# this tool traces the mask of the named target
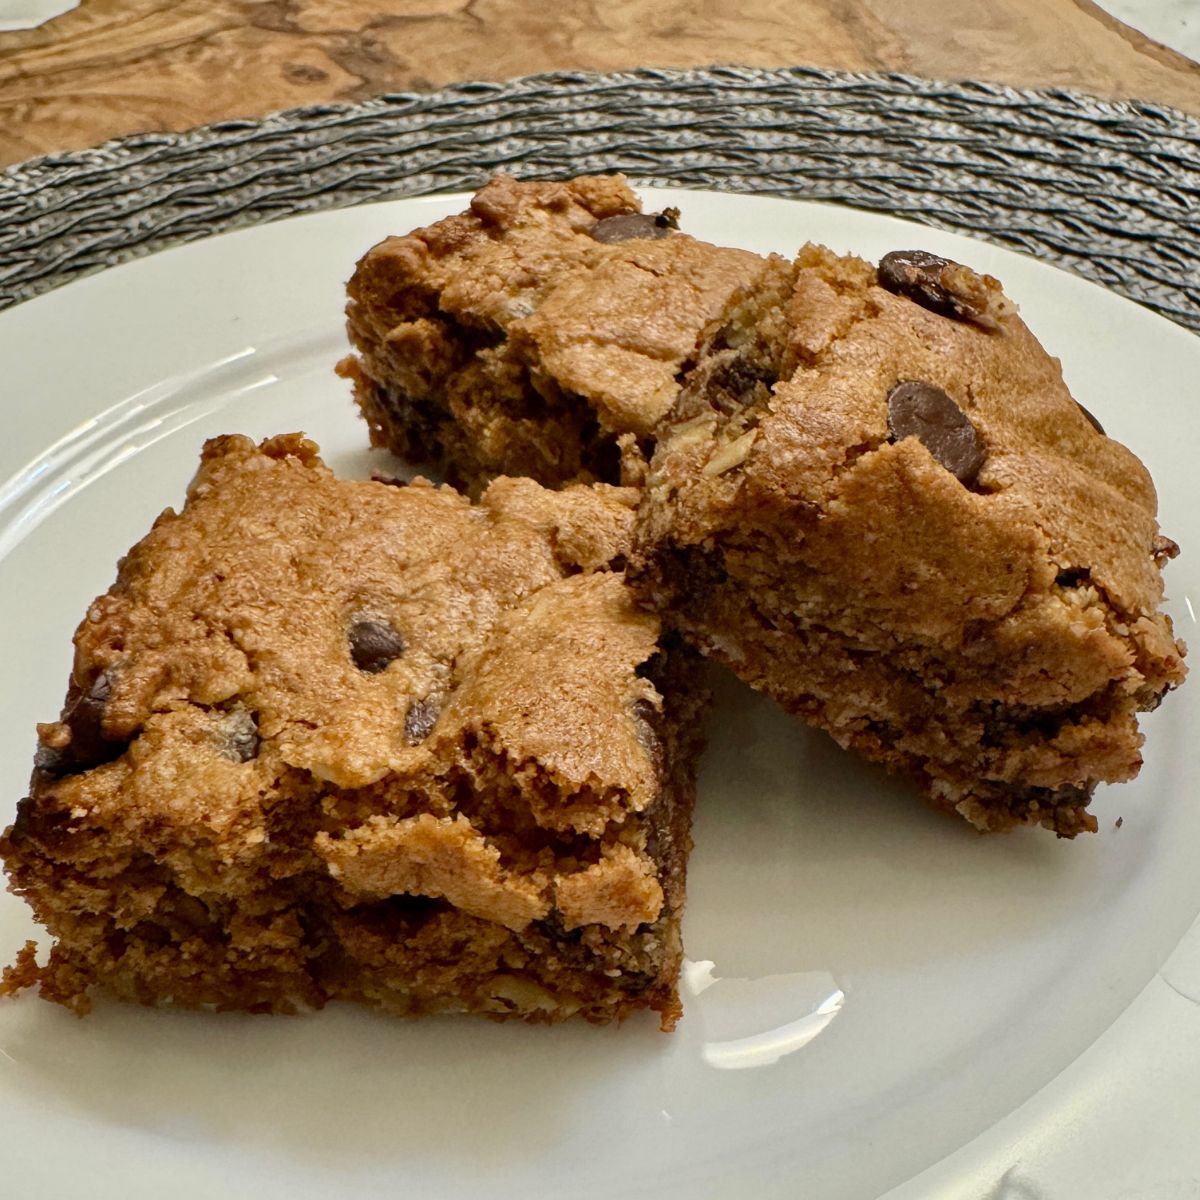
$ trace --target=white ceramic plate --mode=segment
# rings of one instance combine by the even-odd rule
[[[800,728],[724,677],[702,780],[689,889],[685,1018],[673,1037],[638,1019],[621,1028],[499,1026],[466,1017],[407,1023],[340,1006],[302,1019],[149,1011],[102,1003],[85,1022],[27,995],[0,1006],[0,1168],[25,1196],[142,1198],[477,1197],[871,1197],[1191,1196],[1200,1166],[1193,1135],[1200,1122],[1200,810],[1195,749],[1200,683],[1191,684],[1145,721],[1147,764],[1138,782],[1097,794],[1100,833],[1069,843],[1036,833],[986,839],[926,810],[906,789]],[[300,427],[320,441],[333,468],[355,476],[382,465],[331,366],[343,351],[342,286],[358,255],[374,242],[462,207],[460,197],[409,200],[295,219],[181,248],[86,279],[0,315],[3,439],[0,448],[0,631],[4,687],[0,707],[0,824],[26,786],[35,722],[56,715],[70,664],[70,636],[89,600],[110,584],[116,559],[185,488],[204,437],[229,430],[264,436]],[[1200,524],[1193,476],[1200,443],[1200,340],[1102,289],[1010,252],[876,215],[769,199],[647,192],[648,205],[680,204],[690,233],[786,254],[810,237],[875,259],[891,248],[927,247],[999,275],[1045,343],[1062,356],[1073,392],[1150,465],[1160,486],[1164,529],[1186,548],[1169,570],[1170,608],[1182,636],[1192,635],[1200,593]],[[34,930],[22,903],[0,897],[0,953],[11,954]]]

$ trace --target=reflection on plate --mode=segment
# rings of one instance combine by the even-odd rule
[[[103,1004],[84,1022],[26,996],[0,1007],[0,1124],[6,1130],[6,1175],[36,1195],[301,1198],[334,1195],[645,1196],[868,1197],[899,1187],[918,1174],[981,1195],[1012,1166],[998,1147],[1028,1134],[1031,1112],[1050,1129],[1105,1069],[1140,1107],[1134,1048],[1179,1020],[1144,991],[1200,912],[1198,774],[1190,744],[1200,705],[1189,687],[1147,721],[1147,766],[1138,782],[1097,795],[1100,834],[1065,844],[1038,833],[988,839],[926,811],[905,786],[854,760],[719,673],[690,868],[684,1020],[671,1038],[641,1020],[619,1029],[502,1027],[457,1017],[406,1023],[342,1007],[296,1019],[147,1011]],[[56,713],[70,661],[70,634],[89,600],[109,584],[116,560],[165,505],[179,502],[202,438],[220,432],[308,431],[338,473],[363,476],[382,466],[331,367],[341,352],[342,280],[373,241],[458,208],[459,199],[423,199],[301,218],[184,247],[77,283],[0,316],[0,354],[12,416],[0,460],[0,625],[6,686],[0,699],[0,821],[7,822],[25,783],[35,721]],[[810,238],[871,256],[920,245],[998,275],[1064,368],[1076,395],[1149,463],[1160,486],[1164,528],[1186,551],[1167,571],[1173,617],[1187,638],[1200,597],[1200,519],[1189,491],[1200,413],[1187,397],[1200,368],[1200,342],[1100,289],[1008,252],[870,214],[774,200],[650,193],[650,205],[679,204],[691,233],[785,254]],[[0,953],[10,954],[34,929],[21,903],[0,900]],[[1194,1092],[1165,1099],[1154,1128],[1194,1128]],[[1180,997],[1200,981],[1200,957],[1177,954],[1166,976]],[[1179,1157],[1161,1167],[1163,1180],[1187,1175]]]

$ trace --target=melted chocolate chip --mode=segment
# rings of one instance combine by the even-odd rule
[[[105,741],[102,726],[105,710],[111,695],[111,679],[107,672],[100,672],[86,692],[81,693],[64,718],[64,722],[70,726],[72,731],[71,746],[89,758],[103,751],[101,744]]]
[[[349,632],[350,653],[353,661],[360,670],[372,674],[381,672],[393,661],[404,653],[405,643],[400,634],[384,622],[369,618],[362,618],[355,621]]]
[[[938,315],[979,325],[990,330],[997,324],[975,300],[954,289],[953,272],[961,269],[959,264],[931,253],[917,250],[891,252],[883,257],[878,267],[878,279],[881,286],[892,293],[906,297]]]
[[[706,388],[708,402],[717,411],[725,415],[730,415],[752,403],[769,399],[770,390],[778,380],[777,374],[769,364],[756,363],[740,358],[734,358],[716,369],[709,377]]]
[[[437,721],[440,711],[440,707],[436,698],[428,697],[410,704],[405,717],[404,726],[405,738],[410,745],[417,745],[429,735]]]
[[[106,707],[111,694],[111,679],[108,671],[102,671],[85,691],[71,682],[61,720],[71,731],[70,741],[62,748],[40,745],[35,758],[35,768],[55,777],[75,774],[114,760],[122,754],[128,745],[128,739],[110,739],[104,734],[102,726]]]
[[[642,213],[626,213],[599,219],[587,232],[596,241],[608,244],[640,239],[660,239],[678,229],[679,209],[669,208],[658,214]]]
[[[48,852],[52,852],[68,839],[71,820],[69,811],[49,807],[40,803],[31,796],[26,796],[18,802],[14,822],[5,839],[13,843],[30,841],[40,846]]]
[[[891,441],[896,442],[910,436],[916,437],[939,463],[966,485],[974,481],[986,457],[973,423],[952,399],[938,387],[922,381],[902,381],[894,386],[888,394],[888,428]]]
[[[223,756],[244,763],[257,757],[260,743],[257,724],[252,714],[243,710],[235,710],[227,715],[221,722],[221,752]]]

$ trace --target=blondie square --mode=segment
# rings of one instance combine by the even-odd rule
[[[924,252],[890,253],[878,266],[812,246],[801,251],[783,314],[767,296],[758,314],[748,308],[703,350],[672,414],[661,423],[640,509],[634,562],[637,581],[693,643],[845,746],[910,776],[932,801],[987,831],[1034,823],[1068,837],[1096,826],[1087,806],[1097,782],[1129,780],[1141,764],[1137,712],[1154,708],[1184,678],[1183,651],[1163,613],[1161,567],[1179,548],[1157,530],[1155,489],[1142,463],[1072,399],[1053,360],[1024,325],[994,279]],[[741,376],[769,381],[751,391],[728,385]],[[783,326],[785,337],[760,336]]]
[[[675,405],[679,384],[707,333],[743,295],[762,289],[764,277],[787,264],[739,250],[710,245],[678,231],[675,211],[644,215],[638,198],[619,177],[585,177],[562,183],[525,183],[501,176],[479,191],[466,211],[403,237],[388,238],[364,255],[348,286],[348,332],[357,352],[338,367],[350,379],[373,441],[410,461],[433,464],[449,479],[477,491],[496,474],[530,476],[552,487],[571,482],[621,482],[621,456],[645,459],[657,424]]]
[[[134,1001],[274,1012],[346,998],[409,1014],[451,1009],[550,1022],[576,1014],[600,1023],[649,1007],[669,1029],[679,1013],[680,928],[701,692],[690,653],[663,640],[658,619],[634,606],[622,573],[633,521],[632,493],[605,485],[548,492],[529,480],[497,480],[477,505],[444,486],[336,480],[300,434],[255,444],[237,435],[208,442],[182,512],[167,510],[121,563],[116,581],[80,624],[69,692],[60,721],[42,726],[31,790],[0,843],[13,890],[28,901],[55,941],[44,967],[27,947],[6,986],[39,985],[43,996],[84,1012],[96,990]]]

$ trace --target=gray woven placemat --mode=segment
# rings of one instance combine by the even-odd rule
[[[944,84],[900,75],[854,74],[814,69],[713,68],[701,70],[647,70],[603,75],[561,73],[290,111],[260,120],[229,121],[181,134],[139,134],[90,150],[42,158],[0,172],[0,309],[85,273],[171,244],[266,220],[389,197],[471,188],[499,169],[527,178],[622,170],[642,181],[839,202],[981,236],[1062,265],[1200,331],[1200,120],[1163,106],[977,83]]]

